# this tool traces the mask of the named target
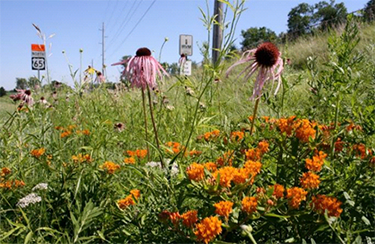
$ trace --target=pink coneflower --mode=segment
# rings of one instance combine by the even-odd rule
[[[131,83],[132,87],[142,88],[143,91],[148,87],[152,89],[156,88],[157,86],[156,80],[156,76],[162,77],[162,73],[163,74],[168,76],[168,74],[156,59],[151,56],[151,52],[147,47],[140,48],[136,51],[136,55],[130,58],[121,62],[113,64],[111,65],[126,64],[126,66],[122,74],[129,79]]]
[[[257,70],[259,70],[254,86],[253,90],[253,94],[251,99],[255,99],[259,98],[262,94],[262,89],[265,83],[270,80],[278,80],[277,86],[275,90],[275,94],[277,93],[280,87],[281,83],[280,75],[283,69],[283,61],[281,57],[281,54],[278,49],[275,45],[269,42],[265,42],[254,49],[249,50],[244,52],[240,60],[230,66],[226,73],[227,75],[231,72],[234,67],[244,63],[250,63],[239,75],[239,76],[245,73],[245,79],[249,79]]]
[[[34,101],[31,95],[31,91],[29,90],[16,89],[17,93],[18,94],[10,95],[10,98],[14,101],[22,100],[24,102],[29,106],[32,106],[34,102]]]

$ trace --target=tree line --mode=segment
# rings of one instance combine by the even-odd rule
[[[344,23],[348,14],[347,8],[345,7],[344,3],[335,3],[335,0],[330,0],[330,2],[323,1],[310,5],[306,3],[302,3],[291,9],[288,15],[288,29],[286,33],[283,32],[278,35],[270,29],[265,27],[252,27],[246,30],[242,30],[241,33],[243,40],[240,44],[242,50],[246,50],[254,48],[260,43],[267,41],[280,43],[284,43],[287,41],[292,41],[302,36],[311,35],[318,31],[326,31],[336,27]],[[375,21],[375,0],[370,0],[365,6],[364,8],[355,14],[358,19],[363,21],[370,22]]]

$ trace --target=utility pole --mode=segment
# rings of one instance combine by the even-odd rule
[[[212,63],[215,65],[217,63],[219,56],[219,51],[217,50],[221,49],[222,41],[223,36],[222,38],[223,13],[223,3],[219,0],[215,0],[214,6],[214,10],[215,22],[213,28],[213,34],[212,53]]]
[[[101,31],[102,31],[102,42],[99,44],[102,44],[102,74],[104,77],[105,65],[105,37],[104,32],[105,34],[104,21],[102,24],[102,29],[98,29]]]

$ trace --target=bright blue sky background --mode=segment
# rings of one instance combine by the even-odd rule
[[[179,34],[188,34],[193,36],[193,55],[189,59],[200,62],[202,58],[198,47],[207,39],[207,32],[201,20],[200,6],[207,13],[206,0],[87,0],[0,0],[0,85],[9,90],[15,87],[16,77],[27,78],[37,75],[37,71],[31,71],[31,43],[42,43],[31,23],[35,23],[48,36],[55,33],[55,36],[47,40],[47,44],[52,43],[51,54],[49,64],[51,80],[56,79],[69,85],[73,84],[66,59],[62,52],[64,50],[74,71],[80,68],[80,48],[83,49],[82,67],[83,71],[92,61],[95,69],[101,70],[101,34],[102,22],[105,22],[105,42],[106,46],[105,59],[108,80],[115,82],[119,79],[120,66],[111,66],[111,64],[117,62],[125,55],[135,55],[136,50],[140,47],[147,47],[153,51],[153,56],[158,59],[161,46],[165,37],[169,38],[162,51],[161,62],[173,63],[179,60]],[[266,27],[278,33],[287,31],[288,12],[302,2],[313,4],[321,0],[247,0],[246,5],[247,10],[243,13],[238,23],[237,30],[235,35],[238,48],[242,40],[240,35],[241,31],[253,27]],[[363,8],[369,0],[336,0],[336,4],[343,1],[349,12]],[[209,5],[211,13],[215,1],[209,0]],[[46,73],[41,70],[41,75]]]

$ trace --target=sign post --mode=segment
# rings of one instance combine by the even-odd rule
[[[38,72],[38,79],[40,82],[40,70],[45,70],[45,57],[46,59],[45,50],[45,45],[41,44],[31,44],[31,62],[32,70],[37,70]]]
[[[184,75],[191,75],[191,61],[189,60],[187,60],[187,56],[192,56],[193,52],[193,37],[194,36],[190,35],[181,34],[179,40],[179,53],[181,57],[180,60],[181,60],[180,65],[180,73]]]

